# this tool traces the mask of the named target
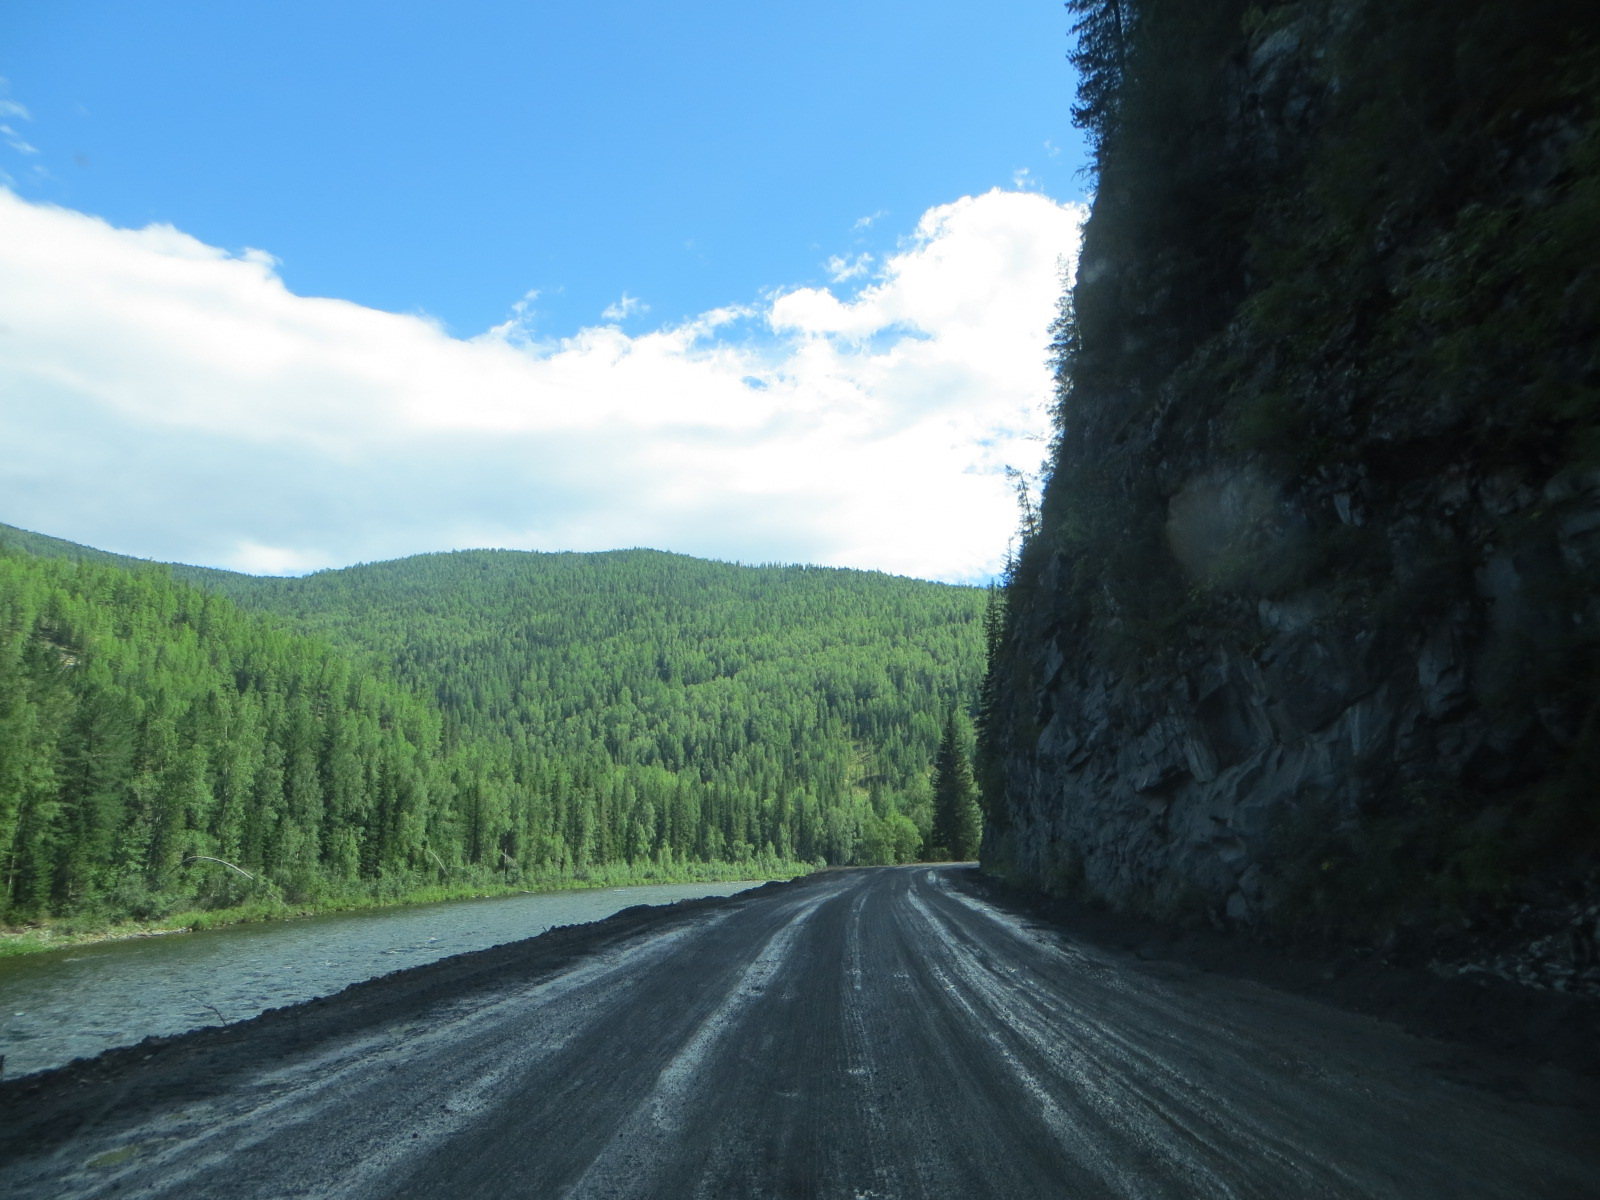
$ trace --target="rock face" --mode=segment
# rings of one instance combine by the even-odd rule
[[[1395,921],[1450,922],[1537,879],[1591,904],[1600,752],[1600,444],[1596,440],[1600,137],[1594,87],[1550,80],[1556,50],[1595,62],[1593,37],[1570,4],[1312,2],[1193,11],[1153,0],[1142,5],[1116,124],[1105,132],[1099,189],[1061,336],[1060,445],[1039,514],[1013,570],[993,646],[981,745],[990,869],[1123,907],[1227,922],[1361,932]]]
[[[1461,593],[1438,614],[1389,627],[1331,587],[1309,587],[1281,599],[1259,598],[1231,629],[1186,631],[1177,653],[1164,662],[1122,669],[1073,652],[1070,626],[1034,642],[1052,616],[1052,591],[1041,585],[1015,624],[1010,650],[1037,682],[1031,688],[1037,737],[1005,758],[1003,819],[991,824],[990,854],[1043,883],[1079,877],[1094,894],[1138,908],[1201,901],[1234,920],[1250,920],[1263,902],[1263,886],[1287,864],[1268,861],[1297,815],[1328,824],[1300,835],[1317,846],[1405,793],[1471,792],[1471,818],[1491,837],[1513,817],[1482,801],[1498,795],[1507,801],[1557,768],[1586,715],[1561,695],[1541,696],[1518,712],[1494,702],[1496,681],[1557,632],[1600,622],[1592,591],[1570,605],[1553,600],[1594,562],[1593,530],[1600,529],[1600,474],[1553,481],[1511,512],[1535,509],[1539,535],[1514,550],[1497,549],[1487,536],[1459,543],[1479,564]],[[1424,497],[1382,532],[1398,560],[1417,515],[1436,496]],[[1484,498],[1471,488],[1461,510],[1481,518]],[[1068,570],[1058,551],[1041,574],[1060,577]]]

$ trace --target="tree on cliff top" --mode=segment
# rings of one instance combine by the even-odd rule
[[[1068,58],[1079,74],[1078,102],[1072,108],[1073,122],[1085,130],[1098,157],[1114,123],[1122,82],[1127,69],[1128,41],[1133,21],[1132,0],[1066,0],[1065,6],[1076,18],[1072,30],[1077,40]]]

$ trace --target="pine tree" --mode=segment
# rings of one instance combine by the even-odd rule
[[[1004,589],[991,584],[984,615],[985,658],[986,668],[980,690],[974,765],[979,805],[986,819],[992,820],[1004,812],[1003,806],[998,803],[1003,787],[999,758],[994,749],[998,742],[997,728],[1004,720],[1000,689],[1003,670],[1001,657],[1005,642],[1007,613]]]
[[[1132,0],[1066,0],[1066,7],[1077,19],[1073,26],[1076,43],[1068,58],[1079,73],[1078,101],[1071,110],[1074,123],[1085,129],[1098,159],[1115,127],[1122,85],[1127,71],[1129,42],[1134,18]]]
[[[976,793],[971,766],[956,713],[952,710],[947,719],[934,767],[934,822],[930,840],[930,857],[934,859],[968,860],[976,857],[982,834],[982,817],[976,801]]]

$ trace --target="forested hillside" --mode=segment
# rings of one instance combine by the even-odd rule
[[[174,582],[164,568],[126,569],[0,553],[0,914],[10,920],[66,911],[150,917],[183,902],[222,905],[268,897],[262,875],[292,893],[310,894],[323,884],[403,874],[435,855],[461,861],[464,825],[459,792],[473,777],[472,763],[442,751],[439,713],[404,689],[328,647],[241,612],[229,601]]]
[[[1400,926],[1438,940],[1542,912],[1551,946],[1591,945],[1600,826],[1594,781],[1600,750],[1600,38],[1593,5],[1572,0],[1220,0],[1072,0],[1083,81],[1077,113],[1097,144],[1097,191],[1076,278],[1055,331],[1060,401],[1053,473],[1011,579],[985,704],[982,775],[989,810],[985,857],[994,869],[1132,909],[1310,934],[1384,939]]]
[[[641,549],[595,554],[470,551],[417,557],[284,580],[231,576],[217,583],[244,604],[279,614],[337,644],[382,657],[406,680],[435,697],[451,725],[508,747],[517,778],[610,778],[633,790],[681,789],[696,857],[740,859],[770,844],[776,855],[834,862],[905,861],[926,847],[932,821],[929,774],[947,711],[970,704],[981,676],[981,592],[866,572],[798,566],[743,567]],[[609,837],[599,856],[616,854]]]
[[[597,555],[464,552],[375,564],[293,580],[147,565],[4,527],[6,675],[5,827],[9,916],[231,902],[252,891],[244,877],[194,854],[224,859],[295,895],[494,880],[519,885],[615,866],[664,869],[674,864],[905,861],[931,849],[933,759],[952,710],[971,703],[981,669],[982,592],[867,573],[799,567],[747,568],[640,550]],[[159,839],[141,832],[158,809],[171,828]],[[92,887],[73,863],[87,853]],[[172,578],[179,570],[213,594]]]
[[[287,616],[297,627],[390,661],[400,677],[432,695],[462,729],[510,740],[531,761],[550,758],[665,770],[722,790],[781,797],[811,806],[857,782],[885,801],[921,797],[947,709],[975,693],[982,666],[979,638],[983,593],[871,573],[807,567],[743,567],[642,550],[587,555],[478,551],[431,555],[290,579],[229,578],[221,585],[242,604]],[[789,840],[830,857],[848,857],[848,847],[796,810]]]

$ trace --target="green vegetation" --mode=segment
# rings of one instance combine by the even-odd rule
[[[929,769],[941,734],[937,713],[971,699],[981,668],[981,592],[861,572],[795,567],[746,568],[641,550],[598,555],[467,552],[375,564],[288,581],[136,563],[19,531],[0,530],[0,921],[72,921],[85,930],[118,918],[157,922],[190,911],[255,915],[511,889],[792,874],[820,863],[904,862],[922,855],[934,817]]]
[[[593,772],[626,774],[636,781],[670,781],[703,814],[692,857],[745,859],[769,845],[778,857],[843,863],[907,861],[907,820],[925,843],[932,821],[928,773],[940,733],[938,711],[973,696],[981,673],[980,620],[983,592],[864,572],[806,567],[744,567],[643,550],[584,555],[478,551],[431,555],[281,581],[231,576],[223,584],[242,604],[277,614],[354,652],[391,657],[396,675],[436,699],[450,726],[510,748],[513,773],[526,778],[584,763]]]
[[[757,879],[788,879],[814,870],[816,864],[759,859],[743,863],[708,863],[685,861],[598,864],[581,870],[537,870],[521,874],[518,887],[500,882],[470,881],[426,884],[404,892],[358,879],[320,889],[315,896],[302,896],[292,903],[270,884],[261,889],[265,897],[228,906],[181,909],[143,920],[129,920],[104,912],[34,919],[0,937],[0,958],[63,948],[74,945],[252,923],[285,920],[326,913],[556,891],[609,889],[623,886],[736,882]]]
[[[59,913],[152,919],[186,903],[222,908],[292,897],[314,900],[327,885],[361,877],[410,890],[427,878],[426,861],[451,853],[459,817],[450,801],[473,767],[463,755],[443,752],[438,714],[402,688],[318,644],[241,613],[229,602],[177,583],[161,568],[137,570],[0,555],[0,846],[4,846],[3,913],[9,922]]]
[[[983,829],[983,819],[978,803],[968,747],[972,737],[971,728],[952,711],[947,719],[935,762],[933,783],[934,817],[930,840],[930,859],[968,861],[977,857]]]

